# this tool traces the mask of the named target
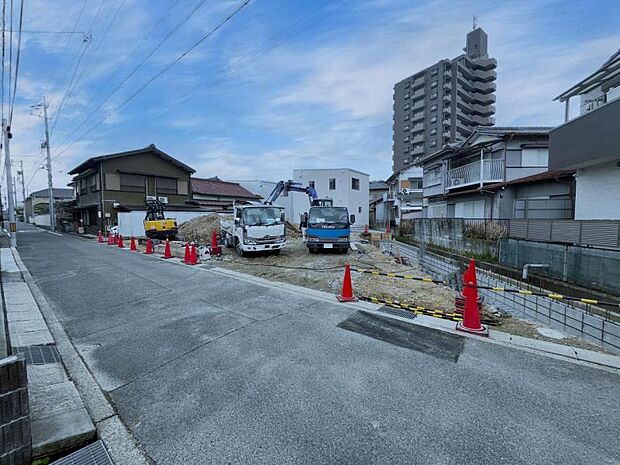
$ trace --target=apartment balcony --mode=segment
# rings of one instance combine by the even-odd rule
[[[492,70],[474,70],[472,74],[474,79],[482,82],[495,81],[497,77],[497,73],[495,69],[490,69]]]
[[[418,146],[414,147],[411,151],[411,154],[415,156],[418,155],[422,155],[424,152],[424,146],[422,145],[423,146]]]
[[[424,119],[424,113],[422,112],[417,112],[419,113],[414,113],[411,117],[411,122],[414,123],[418,122],[419,121],[423,121]]]
[[[445,138],[450,138],[450,131],[442,131],[442,137]]]
[[[450,91],[452,87],[452,86],[451,82],[444,82],[443,87],[444,90]]]
[[[422,100],[415,101],[412,106],[413,111],[423,109],[425,104],[424,99],[420,99]]]
[[[446,174],[446,188],[447,190],[460,188],[466,186],[478,185],[483,183],[502,182],[504,175],[504,160],[482,160],[448,170]]]
[[[411,143],[413,144],[422,143],[424,140],[424,135],[422,134],[418,135],[417,135],[411,139]]]
[[[448,95],[444,94],[442,98],[443,102],[449,103],[451,102],[451,98],[450,95]]]
[[[452,73],[451,70],[444,70],[443,73],[443,77],[447,79],[450,79],[452,77]]]
[[[471,62],[471,65],[474,70],[492,70],[497,68],[497,60],[493,58],[477,58]]]
[[[411,87],[414,89],[421,88],[419,87],[424,87],[425,81],[424,77],[420,77],[422,78],[418,78],[411,83]]]

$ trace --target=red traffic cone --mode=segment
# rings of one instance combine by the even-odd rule
[[[190,247],[189,243],[187,243],[185,244],[184,263],[186,264],[190,264]]]
[[[194,265],[198,264],[197,252],[197,248],[195,243],[192,242],[191,246],[190,259],[188,264],[190,265]]]
[[[97,241],[98,243],[102,243],[104,242],[103,237],[103,235],[101,231],[98,232]]]
[[[109,245],[113,245],[113,235],[114,234],[108,233],[108,237],[107,244]]]
[[[466,295],[465,309],[463,315],[463,320],[456,323],[456,330],[484,336],[488,336],[489,332],[487,327],[481,324],[480,319],[480,315],[477,302],[477,292],[475,287],[473,287],[473,282],[469,280],[468,284],[471,290]]]
[[[130,251],[137,251],[137,247],[135,239],[132,235],[131,237],[130,246]]]
[[[386,224],[386,228],[385,232],[389,234],[390,232],[390,225],[389,220]]]
[[[364,234],[368,234],[369,232],[369,228],[368,224],[365,224],[364,233]]]
[[[144,253],[147,254],[153,254],[153,244],[151,239],[149,238],[146,243],[146,249]]]
[[[350,265],[347,263],[345,266],[345,271],[342,289],[341,294],[336,297],[341,302],[352,302],[358,300],[353,294],[352,284],[350,270]]]
[[[119,234],[118,236],[118,240],[117,244],[118,248],[124,248],[123,238],[122,235]]]
[[[211,243],[210,254],[213,256],[220,256],[222,252],[221,246],[218,245],[217,237],[216,232],[214,229],[212,232]]]
[[[218,247],[216,231],[214,229],[212,232],[211,243],[211,247],[214,248]]]
[[[164,259],[168,259],[173,258],[172,254],[171,253],[170,243],[168,239],[166,239],[164,256],[163,257]]]

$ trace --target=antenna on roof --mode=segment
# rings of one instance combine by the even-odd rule
[[[473,15],[473,29],[471,30],[475,30],[477,26],[477,16],[475,15]]]

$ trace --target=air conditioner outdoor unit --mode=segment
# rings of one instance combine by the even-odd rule
[[[461,185],[465,183],[465,179],[463,178],[452,178],[451,181],[451,186],[453,187]]]

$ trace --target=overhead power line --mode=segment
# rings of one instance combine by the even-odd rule
[[[181,22],[180,22],[160,40],[150,52],[119,82],[89,114],[70,133],[74,133],[80,129],[96,112],[100,110],[107,101],[149,60],[170,38],[177,31],[192,18],[201,7],[205,4],[207,0],[200,0]],[[64,143],[69,138],[65,138]],[[91,100],[94,101],[95,97]]]
[[[13,83],[13,94],[11,99],[9,115],[9,125],[11,125],[13,114],[15,100],[17,88],[19,69],[20,58],[21,44],[21,32],[23,21],[23,12],[24,0],[21,0],[20,11],[19,26],[18,39],[16,59],[15,72]]]
[[[93,126],[82,134],[68,146],[62,149],[59,153],[55,155],[54,159],[60,156],[76,143],[95,129],[100,125],[112,114],[122,108],[153,82],[168,71],[201,44],[214,34],[249,4],[253,0],[245,0],[230,13],[221,20],[211,29],[176,58],[144,83],[112,111],[108,112],[105,117],[100,120]]]

